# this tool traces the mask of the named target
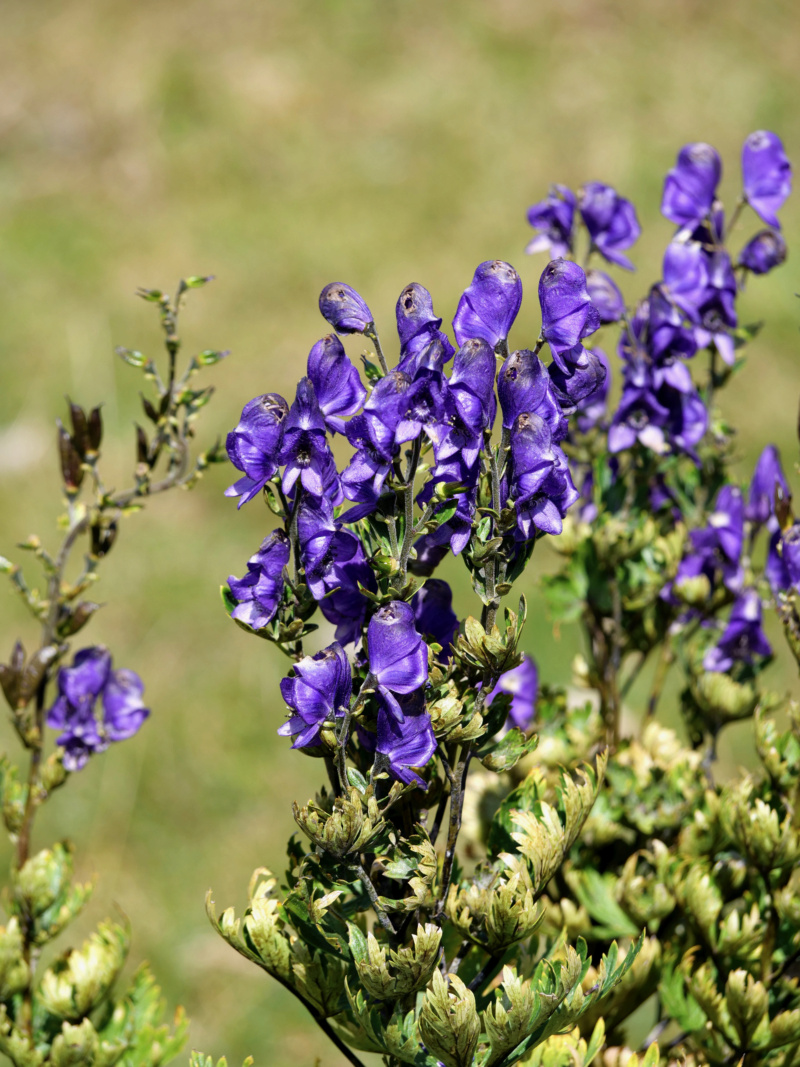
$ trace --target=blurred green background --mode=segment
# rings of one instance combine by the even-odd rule
[[[364,295],[390,338],[397,294],[412,279],[427,285],[446,320],[480,260],[506,258],[520,269],[528,294],[512,338],[521,347],[539,332],[535,286],[545,258],[525,258],[525,210],[553,182],[608,181],[636,202],[645,232],[634,254],[640,273],[620,279],[632,301],[656,278],[671,228],[657,213],[662,180],[681,143],[712,141],[726,160],[722,194],[731,203],[738,194],[740,142],[754,128],[778,130],[795,162],[800,161],[799,8],[790,0],[759,9],[749,0],[655,0],[638,5],[620,0],[316,0],[184,0],[169,4],[146,0],[2,0],[0,20],[0,492],[3,554],[34,530],[53,541],[58,480],[52,427],[67,394],[86,405],[105,402],[107,482],[121,488],[132,466],[139,377],[111,355],[114,343],[157,352],[156,315],[132,296],[137,285],[171,287],[183,273],[215,273],[217,282],[191,297],[183,328],[188,349],[231,348],[231,359],[206,374],[219,391],[203,422],[208,439],[231,428],[249,397],[273,389],[291,397],[309,348],[327,330],[316,309],[317,293],[328,280],[347,280]],[[258,502],[240,511],[221,496],[231,471],[215,470],[194,493],[160,499],[127,523],[95,595],[109,604],[86,634],[144,676],[153,717],[134,742],[116,746],[78,775],[39,822],[39,842],[68,835],[77,843],[80,872],[101,875],[91,920],[117,904],[134,922],[134,959],[151,959],[171,1004],[182,1002],[192,1017],[191,1044],[236,1062],[252,1051],[258,1065],[342,1064],[291,997],[217,939],[203,915],[203,896],[211,884],[218,906],[242,905],[249,872],[262,863],[281,871],[293,799],[305,800],[319,780],[318,767],[274,736],[284,714],[276,685],[286,664],[271,646],[248,638],[224,617],[217,588],[230,572],[240,575],[267,528],[268,516]],[[767,320],[747,367],[724,394],[725,413],[741,427],[742,477],[767,440],[778,441],[790,466],[796,457],[798,278],[794,251],[784,270],[752,282],[741,302],[742,321]],[[557,641],[531,577],[528,643],[546,680],[566,679],[577,636],[566,627]],[[0,646],[5,655],[17,633],[36,637],[17,600],[3,593]],[[449,567],[460,611],[470,611],[470,592],[457,565]],[[797,197],[782,212],[789,248],[798,242]],[[723,745],[729,763],[745,757],[747,734]],[[740,231],[743,240],[758,227],[751,213]],[[773,668],[776,688],[787,688],[791,677]]]

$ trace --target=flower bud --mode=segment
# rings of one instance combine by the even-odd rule
[[[322,291],[319,298],[319,306],[321,314],[338,333],[364,333],[374,322],[373,315],[362,297],[350,286],[345,283],[335,282],[327,285]]]
[[[474,995],[457,975],[448,975],[445,979],[439,971],[434,970],[432,987],[425,993],[419,1017],[419,1033],[428,1051],[446,1067],[471,1067],[481,1031],[481,1023],[476,1010]]]
[[[74,445],[71,437],[59,420],[57,424],[58,428],[58,437],[59,453],[62,476],[68,496],[72,497],[76,495],[82,482],[84,474],[81,457]]]
[[[129,945],[129,932],[118,924],[104,922],[79,950],[72,950],[55,966],[48,969],[42,978],[40,990],[41,1003],[48,1012],[60,1019],[77,1022],[90,1013],[103,1001],[125,962]]]
[[[90,1067],[94,1064],[100,1045],[98,1036],[90,1020],[86,1018],[78,1025],[73,1025],[67,1022],[63,1023],[61,1033],[57,1035],[52,1044],[48,1063],[55,1067]],[[104,1054],[108,1049],[104,1048]]]
[[[741,251],[738,258],[738,263],[753,273],[760,275],[767,273],[784,262],[787,256],[787,248],[785,240],[777,230],[765,229],[756,234]]]
[[[0,927],[0,1000],[7,1003],[16,994],[24,990],[29,979],[29,969],[23,958],[23,944],[19,921],[16,917],[11,917],[5,927]]]
[[[601,270],[589,269],[586,273],[587,290],[592,303],[597,310],[602,324],[607,324],[620,321],[625,316],[625,303],[621,292],[616,284],[610,276]]]
[[[360,793],[354,788],[350,788],[348,797],[336,797],[332,812],[328,813],[312,801],[304,808],[294,805],[294,817],[300,827],[313,843],[337,859],[341,859],[352,852],[362,850],[383,826],[376,801],[370,797],[365,813]]]
[[[370,932],[365,939],[360,929],[353,924],[349,924],[349,939],[351,951],[361,984],[368,995],[377,1000],[390,1000],[416,992],[426,987],[439,957],[442,932],[435,924],[418,925],[417,931],[412,937],[412,945],[388,950]]]

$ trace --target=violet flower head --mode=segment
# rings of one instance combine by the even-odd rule
[[[433,731],[430,717],[423,708],[413,711],[407,709],[401,721],[385,707],[381,707],[378,713],[377,722],[376,754],[384,759],[376,761],[379,768],[383,765],[394,778],[407,784],[415,784],[426,790],[428,785],[417,772],[427,764],[435,752],[437,744]]]
[[[494,348],[506,339],[520,308],[522,299],[522,283],[517,271],[508,263],[497,261],[485,261],[477,267],[471,283],[461,296],[453,321],[454,331],[459,345],[472,338],[482,338]]]
[[[306,490],[314,496],[322,496],[333,481],[337,504],[342,499],[332,455],[327,441],[325,421],[320,410],[313,384],[306,376],[298,384],[296,398],[286,420],[283,440],[279,458],[279,462],[286,465],[282,481],[283,493],[290,493],[298,479]]]
[[[548,370],[554,394],[565,415],[572,414],[576,409],[578,404],[603,387],[607,374],[607,365],[594,351],[580,344],[553,355],[554,359]]]
[[[781,463],[779,450],[772,444],[765,446],[756,464],[750,485],[748,502],[745,508],[745,518],[758,526],[766,524],[771,516],[775,516],[776,495],[783,499],[788,499],[791,495]]]
[[[742,153],[742,165],[744,196],[753,209],[767,225],[779,230],[780,224],[776,215],[791,191],[791,166],[780,138],[772,132],[763,130],[749,134],[744,143]]]
[[[547,424],[554,441],[564,440],[568,431],[568,423],[554,393],[548,370],[536,354],[529,350],[520,350],[512,353],[505,359],[498,375],[498,394],[503,415],[503,425],[507,430],[513,426],[518,416],[524,413],[532,413],[542,417]]]
[[[668,451],[666,429],[670,415],[669,410],[658,398],[651,367],[638,360],[625,368],[623,390],[619,405],[612,419],[608,435],[608,446],[611,454],[632,448],[637,441],[651,450],[661,454]]]
[[[373,323],[373,315],[362,297],[350,286],[345,283],[335,282],[327,285],[322,291],[319,298],[319,306],[321,314],[338,333],[364,333]]]
[[[266,627],[276,613],[284,588],[284,567],[288,564],[290,556],[290,542],[283,530],[276,530],[265,539],[259,549],[247,562],[247,572],[241,580],[232,576],[227,580],[231,596],[237,602],[230,616],[257,631]]]
[[[455,349],[447,336],[440,328],[443,320],[435,314],[431,295],[427,289],[418,283],[411,283],[405,287],[397,301],[396,310],[397,329],[401,345],[401,364],[409,356],[416,357],[434,340],[438,341],[441,347],[440,364],[437,369],[441,370],[442,366],[452,358]]]
[[[322,724],[344,714],[350,703],[352,692],[352,677],[350,665],[346,653],[337,641],[313,656],[306,656],[293,666],[294,676],[282,680],[280,684],[283,699],[294,714],[277,730],[279,735],[293,737],[292,748],[312,748],[319,745]]]
[[[142,680],[135,672],[127,669],[119,669],[110,672],[103,694],[104,724],[106,736],[112,741],[125,740],[135,735],[151,712],[142,702],[144,687]]]
[[[577,405],[577,417],[576,422],[578,430],[582,433],[587,433],[592,429],[605,417],[607,410],[607,403],[611,380],[610,365],[607,356],[603,350],[598,348],[589,350],[594,357],[601,362],[605,370],[605,374],[598,386]]]
[[[562,450],[552,442],[552,436],[545,421],[537,415],[526,413],[517,418],[511,433],[511,450],[512,470],[509,487],[509,497],[515,501],[517,517],[517,535],[520,540],[532,540],[539,532],[560,535],[567,510],[580,496],[573,483],[567,460]]]
[[[784,262],[787,256],[787,248],[786,243],[781,233],[772,229],[765,229],[756,234],[739,253],[738,264],[754,274],[761,275],[767,273]]]
[[[667,219],[682,227],[693,227],[709,215],[713,205],[722,170],[720,157],[713,147],[702,142],[685,145],[680,151],[675,165],[666,176],[662,199],[661,212]]]
[[[756,590],[751,588],[743,590],[734,603],[727,627],[717,644],[706,653],[703,662],[704,670],[714,672],[725,672],[730,670],[736,662],[752,665],[756,657],[770,657],[773,651],[762,629],[762,609],[760,599]]]
[[[556,183],[551,188],[546,199],[531,206],[527,213],[527,219],[530,225],[539,232],[527,245],[525,251],[529,254],[548,252],[554,258],[568,255],[572,251],[574,214],[576,206],[576,195],[566,186]]]
[[[565,259],[555,259],[550,262],[541,275],[538,291],[542,314],[542,336],[549,344],[554,356],[579,344],[582,339],[596,331],[601,325],[600,315],[592,303],[587,289],[586,276],[580,265]]]
[[[460,347],[455,356],[452,373],[448,384],[461,417],[476,432],[492,426],[496,412],[496,400],[494,392],[496,361],[493,349],[485,340],[478,338],[469,340]]]
[[[142,702],[143,685],[138,675],[128,670],[112,670],[111,656],[105,648],[97,646],[80,650],[74,657],[72,666],[60,669],[57,681],[59,695],[46,717],[48,726],[63,731],[55,742],[64,749],[63,764],[67,771],[80,771],[92,754],[104,751],[111,742],[133,737],[150,713]],[[98,723],[95,713],[96,703],[101,697],[103,705],[103,721]]]
[[[520,664],[502,675],[486,699],[486,706],[490,705],[495,696],[501,693],[511,694],[512,699],[507,723],[511,726],[526,732],[532,726],[535,716],[535,709],[538,691],[538,672],[536,663],[530,655],[525,654]]]
[[[343,434],[345,430],[344,416],[350,416],[360,409],[367,395],[356,368],[349,359],[338,337],[334,334],[329,334],[314,345],[309,353],[307,370],[308,378],[312,383],[318,405],[329,431]]]
[[[458,619],[452,608],[452,590],[447,582],[439,579],[429,578],[411,600],[417,632],[430,638],[442,647],[442,651],[439,655],[442,662],[449,662],[452,652],[452,646],[459,627]]]
[[[586,272],[586,285],[590,300],[597,310],[599,315],[601,324],[610,324],[621,320],[625,314],[625,303],[621,292],[611,277],[603,271],[589,268]]]
[[[771,537],[764,571],[774,595],[792,590],[800,592],[800,523],[795,523],[783,532],[779,528],[774,530]]]
[[[622,253],[636,242],[642,231],[633,204],[621,196],[610,186],[600,182],[589,182],[582,186],[578,194],[579,208],[593,245],[604,258],[628,270],[634,269],[630,259]]]
[[[427,648],[415,627],[414,611],[408,603],[394,601],[378,611],[370,620],[367,637],[370,672],[374,677],[390,711],[399,721],[403,721],[403,712],[394,695],[411,693],[425,684],[428,677],[428,659]]]
[[[244,407],[238,426],[227,435],[226,446],[228,455],[233,465],[245,475],[225,490],[226,497],[241,496],[238,508],[256,496],[277,471],[279,453],[289,409],[287,402],[279,394],[271,393],[254,398]]]

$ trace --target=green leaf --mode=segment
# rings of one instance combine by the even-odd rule
[[[124,362],[136,368],[143,368],[146,363],[146,357],[139,351],[129,349],[122,346],[117,346],[115,350],[116,354],[122,358]]]
[[[591,868],[581,870],[574,870],[567,873],[567,880],[579,903],[585,907],[593,921],[592,935],[598,939],[607,939],[623,937],[637,937],[640,931],[618,903],[615,896],[615,889],[619,878],[613,874],[603,874]]]
[[[535,750],[538,744],[538,735],[534,734],[527,737],[520,729],[515,727],[510,730],[498,741],[485,747],[475,754],[486,769],[500,773],[509,770],[521,759]]]

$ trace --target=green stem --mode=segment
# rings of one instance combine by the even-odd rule
[[[378,334],[374,323],[370,323],[364,332],[364,336],[371,340],[375,346],[377,356],[384,374],[388,374],[388,365],[384,354],[382,348]]]
[[[349,864],[350,870],[358,876],[362,883],[373,905],[380,923],[393,937],[396,933],[395,929],[385,910],[381,904],[379,897],[372,882],[367,873],[359,862],[354,862]]]
[[[449,890],[458,837],[460,830],[466,779],[472,753],[470,746],[465,746],[463,754],[456,766],[453,776],[450,795],[450,815],[448,836],[442,871],[442,890],[434,911],[434,917],[440,915],[443,910]]]
[[[408,562],[413,542],[414,532],[413,514],[415,479],[421,451],[421,436],[415,439],[413,443],[406,476],[406,482],[402,492],[404,507],[404,532],[402,546],[400,547],[399,572],[394,587],[399,590],[405,585],[407,576]]]

